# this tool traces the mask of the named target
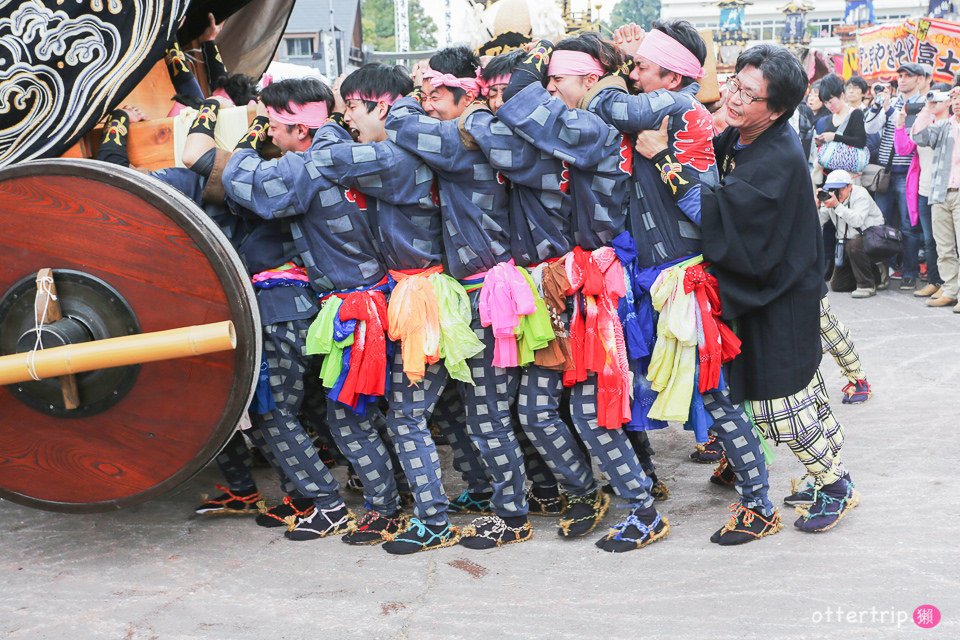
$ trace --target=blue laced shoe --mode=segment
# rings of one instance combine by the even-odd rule
[[[493,493],[478,493],[474,494],[464,490],[458,497],[450,501],[448,509],[451,512],[456,513],[480,515],[487,515],[492,513],[490,500]]]
[[[801,516],[795,523],[795,527],[803,532],[814,533],[822,532],[832,529],[853,508],[859,504],[860,497],[849,477],[845,476],[817,491],[812,504],[807,508],[798,507],[797,511]]]
[[[406,555],[422,551],[426,551],[456,545],[460,539],[460,530],[449,523],[442,525],[429,525],[416,518],[410,518],[409,529],[393,537],[393,539],[383,544],[382,548],[389,553],[396,555]]]
[[[670,528],[669,522],[658,513],[652,519],[639,517],[636,511],[628,515],[625,519],[611,528],[607,535],[596,542],[596,546],[602,550],[614,553],[620,553],[642,548],[664,538],[668,535]]]

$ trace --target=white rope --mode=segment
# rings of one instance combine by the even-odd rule
[[[46,276],[40,279],[40,288],[36,295],[46,294],[44,303],[44,307],[38,322],[35,322],[35,333],[36,337],[33,349],[28,353],[27,360],[27,366],[29,374],[34,381],[40,381],[41,379],[36,370],[35,365],[35,358],[37,351],[43,349],[42,340],[42,329],[45,324],[50,301],[57,300],[57,296],[53,292],[52,288],[54,284],[53,276]]]

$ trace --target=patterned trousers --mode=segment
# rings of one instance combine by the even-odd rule
[[[827,296],[820,299],[820,331],[823,353],[830,353],[849,382],[855,383],[866,378],[862,365],[849,331],[846,327],[833,312]]]
[[[313,499],[318,507],[328,509],[342,504],[338,483],[320,459],[311,439],[299,421],[298,416],[304,397],[304,380],[308,366],[308,357],[305,352],[305,339],[310,320],[298,320],[263,326],[264,350],[270,373],[270,385],[277,408],[270,412],[251,416],[254,427],[249,434],[256,445],[263,450],[280,476],[284,491],[294,496]]]
[[[446,386],[433,413],[433,421],[449,443],[453,454],[453,466],[459,473],[471,493],[493,493],[478,452],[466,432],[463,402],[458,383],[453,383]]]
[[[759,437],[752,423],[742,407],[731,402],[728,389],[709,391],[703,394],[704,406],[714,420],[711,430],[721,444],[729,464],[734,473],[736,480],[735,485],[741,502],[745,507],[758,510],[765,516],[772,515],[774,508],[768,497],[768,473]]]
[[[607,429],[598,426],[596,402],[597,388],[595,374],[590,374],[587,380],[571,388],[570,401],[571,416],[576,429],[596,465],[609,479],[611,485],[621,499],[626,500],[632,509],[648,508],[653,505],[654,500],[650,492],[652,488],[652,481],[645,473],[626,431],[622,429]]]
[[[519,421],[524,435],[534,449],[526,456],[528,460],[528,471],[534,484],[558,483],[565,492],[580,496],[588,494],[596,489],[596,484],[589,461],[580,448],[568,425],[560,417],[559,409],[563,388],[562,382],[563,372],[550,370],[534,365],[524,368],[521,378],[517,407]],[[542,476],[542,464],[546,465],[550,473],[546,483],[538,476]]]
[[[363,486],[366,508],[375,510],[385,515],[394,514],[398,510],[399,497],[389,450],[377,428],[378,417],[381,412],[376,405],[369,406],[365,415],[358,415],[346,406],[334,401],[328,401],[326,414],[330,433],[342,455],[350,462],[360,479]]]
[[[256,490],[256,483],[251,472],[252,460],[251,453],[241,432],[237,430],[228,442],[216,457],[215,461],[223,476],[230,490],[235,493],[242,494],[248,493]]]
[[[414,515],[423,522],[433,525],[442,525],[448,521],[447,513],[448,501],[442,485],[440,459],[428,427],[428,421],[433,414],[446,385],[448,376],[443,364],[438,362],[427,367],[423,378],[417,385],[411,385],[403,372],[401,350],[397,348],[391,368],[391,398],[386,423],[388,433],[414,499]]]
[[[495,513],[501,517],[524,516],[529,512],[525,494],[525,471],[522,453],[515,434],[511,409],[519,381],[516,369],[501,368],[493,366],[494,341],[492,329],[483,327],[480,322],[478,308],[479,290],[469,293],[473,310],[471,327],[484,344],[484,350],[476,356],[467,360],[474,384],[459,384],[465,411],[467,432],[481,459],[492,489],[491,505]]]
[[[822,378],[818,371],[806,388],[788,397],[758,401],[749,401],[756,424],[777,443],[786,443],[804,466],[809,474],[823,485],[830,484],[845,474],[840,455],[843,442],[843,429],[831,412]]]

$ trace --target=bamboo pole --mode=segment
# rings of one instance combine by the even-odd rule
[[[32,358],[34,371],[39,378],[43,379],[107,368],[201,355],[236,348],[236,337],[234,325],[230,320],[221,322],[142,334],[132,335],[34,351]],[[31,354],[27,352],[0,357],[0,385],[31,381]]]

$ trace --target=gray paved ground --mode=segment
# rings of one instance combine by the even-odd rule
[[[69,517],[0,503],[0,636],[11,639],[286,638],[588,638],[745,639],[960,638],[960,580],[958,576],[957,389],[960,378],[960,316],[929,308],[896,291],[862,302],[837,294],[832,299],[837,312],[853,331],[877,395],[865,405],[834,407],[847,430],[846,460],[864,501],[834,532],[816,536],[800,534],[790,525],[780,534],[743,547],[721,549],[706,540],[725,521],[730,494],[705,482],[710,468],[687,461],[692,439],[679,429],[653,434],[661,472],[674,494],[662,507],[674,526],[669,539],[637,552],[612,557],[594,548],[591,540],[570,542],[557,539],[549,520],[537,519],[535,541],[494,551],[474,552],[457,547],[404,558],[391,557],[378,549],[348,547],[335,540],[295,544],[246,520],[188,519],[197,497],[217,479],[210,469],[179,493],[117,514]],[[783,447],[772,471],[772,495],[779,501],[801,468]],[[939,606],[944,620],[933,630],[919,630],[909,617],[921,603]],[[842,386],[835,364],[826,360],[823,369],[832,394]],[[262,486],[276,491],[265,476]]]

